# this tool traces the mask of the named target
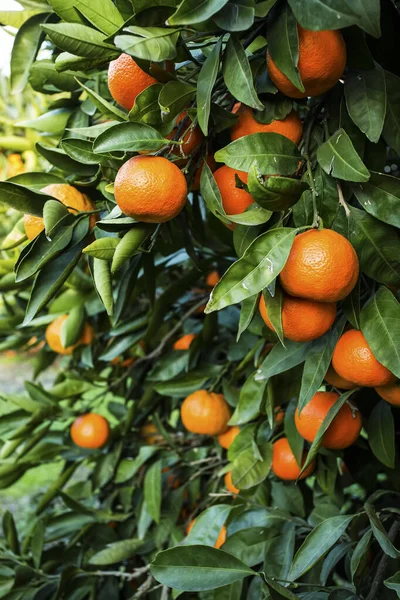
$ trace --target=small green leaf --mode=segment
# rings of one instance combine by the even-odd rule
[[[340,129],[335,133],[324,143],[318,148],[317,155],[318,162],[327,174],[347,181],[362,182],[368,181],[370,175],[368,170],[357,153],[348,135],[343,129]]]
[[[232,471],[232,483],[241,490],[248,489],[257,485],[264,481],[270,472],[272,461],[272,443],[264,443],[259,445],[259,450],[261,458],[256,456],[252,448],[250,448],[241,453],[234,461]]]
[[[42,28],[57,47],[66,52],[79,56],[87,58],[101,58],[107,61],[116,58],[118,54],[114,47],[105,43],[105,36],[91,27],[76,23],[58,23],[49,25],[43,25]]]
[[[211,52],[208,56],[200,71],[198,78],[196,95],[199,125],[205,135],[208,136],[208,126],[211,104],[211,97],[213,89],[219,69],[220,56],[222,45],[222,36],[215,45]]]
[[[301,80],[298,68],[299,52],[299,41],[298,36],[297,23],[290,8],[286,5],[280,13],[278,17],[268,29],[268,50],[274,62],[277,66],[298,90],[304,93],[305,89]]]
[[[20,27],[15,39],[12,51],[10,67],[11,73],[11,90],[13,94],[19,93],[23,91],[28,81],[30,69],[35,60],[44,37],[41,25],[46,22],[49,17],[49,12],[44,13],[39,14],[32,16]]]
[[[382,400],[375,406],[370,415],[368,423],[368,437],[369,443],[374,454],[383,464],[390,468],[394,468],[395,462],[395,430],[394,421],[390,405],[386,402]]]
[[[114,126],[101,133],[96,139],[93,146],[94,153],[107,153],[117,151],[137,152],[143,150],[153,151],[158,150],[168,143],[169,145],[169,140],[165,139],[157,130],[147,125],[140,123],[126,122]]]
[[[141,223],[136,225],[125,234],[116,247],[112,259],[111,272],[114,273],[124,265],[129,258],[139,251],[141,246],[145,241],[154,231],[156,226],[152,224]]]
[[[61,342],[65,349],[66,348],[73,345],[78,342],[80,338],[82,330],[84,325],[85,319],[85,313],[84,309],[82,305],[78,305],[70,310],[69,314],[66,320],[62,323],[61,330]]]
[[[373,506],[369,502],[365,502],[364,507],[365,511],[370,521],[371,526],[373,534],[375,538],[381,547],[384,553],[394,559],[398,559],[400,555],[400,551],[395,547],[389,538],[387,533],[384,527],[378,517]]]
[[[158,62],[174,59],[177,53],[176,46],[180,33],[179,29],[155,27],[146,27],[130,26],[123,29],[128,35],[117,35],[114,39],[116,46],[125,52],[136,58]]]
[[[68,214],[68,210],[65,205],[57,200],[49,200],[44,204],[43,211],[43,217],[45,228],[46,236],[51,237],[53,231],[57,229],[57,226],[61,224],[62,219],[64,219]]]
[[[359,202],[367,212],[381,221],[394,226],[400,229],[400,182],[398,178],[386,174],[371,172],[371,176],[369,181],[364,183],[354,185],[353,190]]]
[[[386,112],[386,88],[384,71],[381,66],[375,63],[375,69],[371,70],[355,72],[351,72],[346,76],[344,88],[347,108],[350,116],[354,122],[367,137],[371,141],[375,143],[379,141],[383,129]]]
[[[95,258],[93,258],[93,277],[96,289],[103,303],[108,315],[112,316],[114,308],[114,303],[112,291],[112,286],[110,266],[106,260]]]
[[[253,77],[248,59],[241,43],[237,38],[230,36],[224,54],[222,68],[222,72],[225,83],[230,93],[239,101],[255,109],[262,110],[263,106],[258,97],[253,84]]]
[[[143,545],[143,540],[133,538],[124,540],[109,544],[102,550],[91,556],[89,560],[89,564],[100,566],[109,565],[119,563],[128,559],[135,555],[137,550]]]
[[[199,23],[205,21],[211,17],[221,9],[226,4],[228,0],[202,0],[199,2],[195,0],[182,0],[177,9],[168,20],[168,25],[186,25]]]
[[[96,240],[84,248],[83,252],[88,255],[94,257],[98,259],[108,260],[112,260],[116,249],[120,243],[120,239],[116,237],[104,237]]]
[[[158,524],[160,517],[162,494],[161,483],[162,485],[161,476],[161,461],[154,462],[147,471],[144,481],[144,499],[148,513]]]

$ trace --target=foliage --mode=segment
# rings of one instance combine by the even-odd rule
[[[0,202],[21,212],[21,219],[9,225],[2,238],[0,268],[0,350],[36,348],[34,381],[26,381],[26,395],[0,394],[14,409],[0,418],[0,490],[9,488],[38,465],[59,465],[59,476],[33,501],[28,525],[22,527],[18,514],[4,513],[0,556],[0,597],[12,600],[140,598],[262,599],[390,599],[400,596],[399,549],[399,414],[370,387],[345,394],[338,402],[356,402],[365,426],[355,446],[336,452],[320,447],[322,435],[336,413],[330,411],[311,447],[309,459],[318,458],[315,475],[298,483],[281,481],[271,473],[272,443],[283,431],[299,461],[305,446],[294,425],[295,404],[305,405],[318,389],[331,389],[323,380],[345,321],[362,330],[376,357],[400,379],[400,309],[396,292],[400,287],[399,233],[400,188],[397,163],[400,147],[400,72],[398,61],[400,16],[391,0],[306,0],[203,0],[131,0],[21,0],[22,13],[0,12],[1,23],[17,29],[11,63],[12,98],[32,89],[48,97],[42,113],[25,119],[22,127],[37,134],[36,150],[43,166],[0,183]],[[281,307],[278,278],[298,232],[324,225],[347,237],[357,251],[361,269],[359,283],[339,306],[337,321],[323,337],[308,343],[281,340],[264,325],[256,310],[260,293],[270,296],[278,332]],[[144,149],[169,158],[181,166],[191,189],[186,207],[176,219],[160,225],[142,224],[123,214],[115,202],[113,183],[122,163]],[[265,55],[269,41],[293,80],[299,78],[296,22],[311,30],[341,29],[349,52],[343,81],[323,96],[296,101],[282,97],[267,77]],[[226,453],[215,438],[188,434],[180,423],[179,408],[185,396],[201,388],[223,392],[241,432]],[[304,135],[299,147],[278,133],[256,133],[230,142],[229,129],[237,120],[231,110],[237,99],[260,112],[260,122],[285,117],[293,106],[304,120]],[[142,91],[130,113],[115,104],[107,88],[107,67],[123,50],[159,82]],[[257,203],[240,215],[226,215],[211,169],[204,162],[199,191],[192,186],[197,170],[211,152],[219,162],[248,173],[247,188]],[[45,390],[35,379],[58,357],[44,341],[47,324],[68,313],[62,338],[75,345],[86,320],[95,328],[94,341],[62,359],[54,385]],[[113,430],[103,449],[85,450],[73,444],[68,431],[77,416],[90,411],[105,415]],[[89,226],[90,213],[66,214],[65,207],[40,191],[50,183],[70,183],[89,196],[99,219],[92,233]],[[29,243],[24,235],[22,212],[44,216],[45,230]],[[205,136],[189,157],[182,156],[179,142],[198,125]],[[171,344],[184,333],[197,334],[188,351],[175,351]],[[225,492],[223,477],[229,470],[242,491],[236,496]],[[205,276],[215,269],[222,276],[210,295]],[[141,427],[150,421],[156,426],[155,439],[145,441]],[[223,524],[228,536],[221,550],[213,548]],[[286,412],[283,424],[276,419],[278,405]],[[196,524],[188,537],[184,529],[196,517]],[[162,69],[172,59],[175,72]],[[188,115],[174,126],[183,109]]]

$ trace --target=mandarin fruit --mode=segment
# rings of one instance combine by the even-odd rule
[[[200,128],[196,125],[194,128],[190,127],[190,120],[188,120],[187,128],[186,126],[184,131],[189,130],[185,134],[182,140],[183,143],[179,145],[177,144],[171,147],[173,153],[179,155],[183,154],[186,157],[190,155],[201,143],[204,137],[202,132]],[[171,132],[171,133],[166,136],[167,139],[172,139],[175,135],[178,129],[179,123],[184,120],[188,114],[184,111],[176,118],[176,125]]]
[[[244,189],[237,187],[235,175],[237,175],[241,181],[247,185],[248,173],[236,170],[224,165],[215,171],[214,177],[220,192],[223,207],[227,215],[234,215],[243,213],[254,201],[251,195]]]
[[[331,449],[343,449],[352,445],[358,439],[362,426],[361,417],[359,411],[353,411],[346,402],[341,408],[323,436],[322,446]],[[317,392],[299,414],[298,408],[296,409],[295,416],[295,424],[299,433],[306,441],[313,442],[322,423],[331,407],[336,403],[339,398],[338,394],[334,392]]]
[[[303,479],[309,476],[314,471],[315,465],[315,459],[300,476],[301,470],[291,449],[287,438],[283,437],[276,441],[273,445],[272,472],[282,480],[293,481],[299,479]],[[302,462],[303,466],[308,455],[304,452]]]
[[[94,331],[91,325],[87,323],[85,323],[79,340],[73,345],[66,347],[63,346],[61,340],[61,331],[63,324],[67,319],[69,315],[61,315],[46,327],[45,338],[50,348],[56,353],[64,355],[71,355],[75,349],[80,345],[89,345],[92,341],[94,337]]]
[[[218,435],[218,441],[221,447],[225,449],[228,449],[233,442],[234,440],[240,432],[240,428],[237,426],[232,426],[234,427],[229,427],[226,431]]]
[[[357,384],[340,377],[331,364],[329,367],[324,379],[327,383],[339,389],[350,390],[356,388]]]
[[[196,334],[186,334],[179,338],[173,345],[173,349],[176,350],[181,350],[179,351],[187,350],[189,349],[194,339],[197,337]]]
[[[319,230],[312,229],[296,236],[293,243],[288,259],[280,274],[280,280],[283,288],[290,295],[322,302],[335,302],[344,298],[351,292],[357,282],[359,271],[359,265],[357,255],[353,247],[345,237],[332,230],[327,229]]]
[[[227,425],[231,415],[230,409],[223,395],[212,392],[210,393],[206,390],[198,390],[187,397],[182,404],[181,409],[181,416],[182,422],[185,428],[192,433],[210,435],[218,435],[226,431]]]
[[[156,223],[162,223],[172,219],[180,213],[186,203],[187,191],[187,186],[185,177],[177,166],[163,157],[149,156],[135,156],[125,162],[119,170],[115,179],[114,190],[116,202],[125,215],[143,222]]]
[[[109,438],[110,430],[108,422],[104,417],[95,413],[89,413],[77,418],[74,422],[71,428],[70,433],[72,441],[79,447],[90,449],[96,449],[100,448],[106,444]]]
[[[239,488],[238,488],[233,484],[232,479],[232,474],[231,472],[227,472],[224,477],[224,479],[225,485],[228,491],[235,495],[239,494],[240,492]]]
[[[270,123],[266,124],[258,122],[254,117],[254,113],[251,108],[241,103],[234,105],[232,112],[238,115],[238,121],[231,129],[231,138],[233,141],[250,134],[259,133],[276,133],[284,136],[291,140],[297,145],[301,140],[303,132],[303,124],[296,112],[293,109],[283,120],[274,120]]]
[[[343,334],[337,343],[332,358],[332,363],[333,367],[340,377],[353,382],[359,386],[370,387],[374,387],[385,386],[394,382],[396,378],[389,370],[377,360],[373,353],[362,332],[354,329],[351,329]]]
[[[220,280],[220,276],[217,270],[214,270],[207,275],[206,279],[206,283],[207,287],[211,288],[215,287]]]
[[[115,101],[127,110],[131,110],[134,105],[137,96],[145,89],[153,84],[158,83],[156,79],[142,70],[130,55],[123,53],[117,59],[110,62],[108,73],[108,85],[110,93]]]
[[[336,303],[322,303],[311,300],[284,295],[282,311],[282,324],[284,337],[292,341],[303,342],[311,341],[320,337],[330,328],[334,321],[336,316]],[[274,331],[274,328],[268,316],[268,309],[262,294],[259,306],[261,315],[268,328]]]
[[[389,403],[394,406],[400,406],[400,386],[398,382],[391,385],[376,387],[375,389],[379,396]]]
[[[163,438],[158,432],[157,428],[154,423],[150,422],[144,425],[140,428],[139,435],[143,438],[146,445],[156,445],[160,443],[163,439]]]
[[[346,45],[340,32],[335,30],[311,31],[298,26],[299,50],[298,71],[305,89],[304,93],[298,90],[278,67],[268,51],[267,56],[268,75],[279,91],[292,98],[304,98],[308,96],[318,96],[328,91],[336,84],[343,74],[346,64]]]

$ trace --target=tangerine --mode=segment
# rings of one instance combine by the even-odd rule
[[[207,287],[211,288],[215,287],[220,280],[221,278],[217,270],[214,270],[208,274],[206,278],[206,283]]]
[[[179,168],[175,164],[160,156],[135,156],[125,162],[119,170],[115,179],[114,190],[116,202],[125,215],[143,222],[156,223],[161,223],[171,220],[179,214],[186,203],[187,191],[186,179]]]
[[[232,426],[234,427],[229,427],[226,431],[218,435],[218,441],[221,447],[225,449],[228,449],[233,442],[234,440],[240,432],[240,428],[237,426]]]
[[[309,465],[305,471],[301,474],[301,470],[291,449],[287,438],[283,437],[276,441],[273,445],[272,472],[282,480],[293,481],[299,479],[303,479],[311,475],[315,468],[315,460]],[[305,463],[307,456],[306,452],[303,453],[302,466]]]
[[[110,62],[108,73],[108,85],[110,93],[115,101],[127,110],[131,110],[135,103],[136,98],[143,90],[158,82],[155,78],[143,71],[130,55],[123,53],[117,59]]]
[[[243,189],[236,186],[236,180],[235,175],[237,175],[241,181],[247,185],[248,173],[236,170],[225,165],[215,170],[214,177],[217,185],[221,194],[222,204],[226,214],[229,215],[234,215],[243,213],[254,201],[250,193]]]
[[[400,406],[400,386],[398,382],[392,385],[376,387],[375,389],[379,396],[389,403],[394,406]]]
[[[140,429],[139,434],[143,438],[146,445],[156,445],[160,443],[163,439],[161,435],[159,434],[157,429],[154,423],[150,422],[143,425]]]
[[[88,413],[77,418],[74,422],[71,428],[70,433],[72,441],[79,447],[90,449],[96,449],[100,448],[106,444],[109,438],[110,430],[108,422],[103,416],[95,413]]]
[[[231,472],[227,472],[224,477],[224,479],[225,485],[228,491],[235,495],[239,494],[240,492],[239,488],[238,488],[233,484],[232,479],[232,474]]]
[[[198,390],[187,397],[184,401],[181,407],[181,416],[182,422],[185,428],[192,433],[209,435],[213,436],[225,432],[231,415],[230,409],[223,395],[205,390]]]
[[[338,374],[333,367],[331,363],[324,378],[327,383],[339,389],[350,390],[356,388],[357,384],[347,380],[338,375]]]
[[[327,229],[318,230],[312,229],[296,236],[287,261],[280,274],[280,280],[283,288],[288,294],[321,302],[335,302],[344,298],[351,292],[357,282],[359,271],[359,265],[357,255],[353,247],[345,237],[335,231]]]
[[[343,449],[352,445],[358,439],[362,426],[361,417],[359,411],[353,411],[346,402],[341,408],[327,429],[323,437],[322,446],[331,449]],[[313,442],[322,423],[331,407],[336,403],[340,396],[335,392],[317,392],[299,414],[298,408],[296,409],[295,416],[295,425],[300,435],[309,442]]]
[[[56,353],[64,355],[71,355],[75,349],[80,345],[89,345],[92,341],[94,337],[94,331],[91,325],[87,323],[84,324],[81,336],[77,342],[71,346],[65,347],[62,345],[61,338],[61,332],[62,326],[68,317],[68,315],[62,315],[58,317],[51,323],[47,326],[45,336],[47,342],[50,348]]]
[[[231,138],[233,141],[250,134],[259,133],[275,133],[283,135],[298,145],[302,137],[303,131],[303,124],[296,112],[293,109],[283,120],[274,120],[270,123],[266,124],[258,122],[254,117],[254,113],[251,108],[241,103],[237,103],[231,111],[239,116],[238,121],[231,129]]]
[[[186,334],[179,338],[173,345],[173,349],[176,350],[181,350],[181,351],[189,349],[194,339],[197,337],[196,334]]]

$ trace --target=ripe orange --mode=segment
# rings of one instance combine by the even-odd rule
[[[196,334],[186,334],[179,338],[173,345],[173,349],[176,350],[188,350],[190,347],[194,339],[197,337]]]
[[[157,429],[154,423],[150,422],[144,425],[140,428],[139,435],[143,438],[146,445],[156,445],[160,443],[164,438],[159,434]]]
[[[218,441],[221,447],[225,449],[228,449],[233,442],[234,440],[240,432],[240,428],[237,426],[232,426],[234,427],[229,427],[225,432],[218,435]]]
[[[232,480],[232,476],[231,472],[227,472],[224,477],[224,479],[225,485],[228,491],[235,495],[239,494],[240,492],[239,488],[238,488],[233,484]]]
[[[231,138],[233,141],[250,134],[259,133],[266,133],[270,132],[280,134],[291,140],[297,145],[301,140],[303,132],[303,124],[296,112],[293,109],[283,120],[274,120],[268,124],[264,124],[259,122],[254,118],[254,114],[251,108],[241,103],[237,103],[231,111],[239,116],[238,121],[231,129]]]
[[[98,449],[105,445],[109,438],[110,431],[108,421],[103,417],[95,413],[89,413],[77,418],[74,422],[71,428],[70,433],[72,441],[79,447],[91,449]]]
[[[334,86],[343,74],[346,64],[346,45],[340,32],[336,30],[312,31],[304,29],[299,24],[298,28],[299,42],[299,54],[298,69],[306,92],[299,91],[279,69],[267,51],[267,58],[268,74],[275,86],[285,95],[295,98],[303,98],[309,96],[317,96],[326,92]]]
[[[198,390],[187,397],[184,401],[181,407],[181,417],[184,427],[189,431],[196,434],[217,435],[226,431],[227,425],[231,415],[230,408],[222,394],[210,393],[206,390]]]
[[[237,171],[225,165],[215,171],[214,176],[221,195],[223,207],[227,215],[234,215],[243,213],[254,201],[252,197],[247,191],[236,186],[235,174],[247,185],[248,176],[247,172]]]
[[[227,527],[223,526],[222,527],[219,534],[214,546],[217,550],[218,549],[225,543],[226,539],[226,528]],[[194,524],[196,520],[197,519],[193,519],[189,524],[186,529],[186,534],[188,535]]]
[[[117,356],[117,357],[111,360],[111,364],[115,366],[123,367],[127,367],[131,366],[135,363],[137,359],[136,357],[132,357],[125,359],[124,360],[122,356]]]
[[[110,93],[115,101],[127,110],[131,110],[135,102],[136,97],[145,89],[158,81],[141,69],[131,56],[123,53],[117,59],[110,62],[108,73],[108,85]]]
[[[49,184],[40,191],[52,196],[68,207],[70,213],[75,214],[79,212],[87,212],[95,210],[95,206],[86,194],[82,193],[74,187],[67,184]],[[24,216],[24,225],[26,234],[29,240],[34,239],[44,228],[43,218],[26,214]],[[90,227],[92,228],[96,225],[97,215],[90,215]]]
[[[362,426],[361,417],[359,411],[353,411],[348,404],[344,404],[328,428],[323,437],[322,446],[331,449],[342,449],[351,446],[357,439],[360,433]],[[295,415],[295,425],[300,435],[309,442],[313,442],[320,427],[330,408],[335,404],[339,397],[338,393],[332,392],[317,392],[303,409],[300,415],[297,408]]]
[[[174,154],[188,156],[199,146],[203,139],[203,134],[201,130],[197,125],[193,129],[189,129],[187,133],[184,136],[182,145],[177,144],[172,146],[171,149]],[[178,129],[179,124],[188,114],[184,111],[176,118],[176,125],[172,131],[165,137],[168,139],[172,139],[175,135]],[[190,120],[188,120],[188,123],[183,132],[190,127]]]
[[[171,220],[179,214],[185,205],[188,190],[185,177],[177,166],[163,157],[149,156],[135,156],[124,163],[117,173],[114,186],[115,199],[124,214],[143,222],[156,223],[161,223]]]
[[[283,423],[285,415],[285,411],[282,409],[280,405],[279,405],[275,407],[275,426],[278,427]]]
[[[282,322],[284,337],[290,340],[300,342],[310,341],[319,338],[330,328],[334,321],[336,316],[336,303],[323,303],[301,298],[293,297],[289,295],[285,295],[283,300],[282,317]],[[274,331],[274,328],[268,316],[268,309],[262,294],[259,306],[261,315],[268,328]]]
[[[396,378],[389,370],[376,359],[364,336],[361,331],[351,329],[343,334],[337,343],[332,358],[332,364],[338,375],[349,381],[353,382],[360,386],[371,387],[385,386],[394,382]]]
[[[394,406],[400,406],[400,386],[398,382],[396,384],[384,386],[374,388],[379,395],[379,396],[389,403]]]
[[[339,376],[337,372],[336,372],[331,364],[329,367],[327,372],[324,378],[327,383],[339,389],[350,390],[356,388],[358,385]]]
[[[20,154],[14,153],[7,156],[6,174],[6,178],[10,178],[22,173],[25,171],[25,165]]]
[[[45,336],[49,347],[56,353],[64,355],[71,355],[75,348],[76,348],[80,345],[87,345],[91,343],[94,337],[94,330],[90,324],[86,323],[84,325],[80,339],[73,345],[66,348],[61,344],[61,329],[64,322],[68,317],[68,315],[61,315],[47,326]]]
[[[200,183],[201,175],[203,168],[203,161],[200,166],[197,168],[191,187],[192,191],[196,191],[200,189]],[[214,154],[209,154],[206,159],[207,164],[213,173],[217,169],[217,164],[214,158]]]
[[[214,270],[207,275],[206,280],[206,285],[210,288],[211,288],[215,287],[220,280],[220,276],[217,270]]]
[[[289,481],[293,481],[299,479],[303,479],[311,475],[315,468],[315,460],[311,463],[307,469],[300,475],[301,470],[291,449],[287,438],[283,437],[276,441],[273,445],[272,472],[281,479]],[[304,465],[307,455],[304,451],[302,463]]]
[[[359,265],[356,252],[348,240],[343,236],[332,230],[327,229],[319,230],[312,229],[296,236],[287,261],[280,275],[280,281],[285,291],[291,295],[323,302],[335,302],[344,298],[351,292],[357,282],[359,271]]]

